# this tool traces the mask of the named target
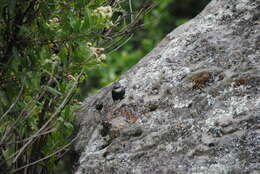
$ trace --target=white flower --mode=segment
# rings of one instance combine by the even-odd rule
[[[94,13],[101,15],[103,18],[111,18],[113,14],[113,11],[111,6],[102,6],[94,10]]]
[[[105,54],[101,54],[97,59],[97,61],[101,62],[105,60],[106,59],[106,55]]]
[[[104,54],[103,53],[105,49],[103,48],[89,47],[90,50],[95,59],[99,62],[104,61],[106,59],[106,55]]]
[[[88,47],[92,46],[92,43],[91,42],[87,42],[86,44]]]
[[[60,57],[58,55],[54,54],[51,56],[51,59],[54,61],[59,61],[60,59]]]
[[[102,48],[90,47],[91,52],[95,55],[97,54],[98,55],[102,53],[103,51],[104,53],[104,48]]]
[[[53,28],[55,28],[59,26],[59,19],[56,17],[55,17],[49,20],[49,26]]]

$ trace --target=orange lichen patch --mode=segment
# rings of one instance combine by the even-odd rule
[[[232,86],[235,87],[236,87],[247,84],[249,80],[250,79],[244,78],[239,78],[241,79],[237,79],[233,81]]]
[[[138,118],[139,117],[135,115],[131,110],[130,110],[125,109],[121,110],[121,113],[123,117],[125,117],[127,122],[132,123],[136,122]]]
[[[186,124],[184,123],[176,123],[176,127],[182,128],[186,127]]]
[[[138,117],[134,115],[131,115],[127,117],[127,121],[130,123],[135,123],[138,119]]]
[[[194,74],[191,78],[191,79],[193,82],[194,83],[193,88],[200,88],[204,86],[205,86],[206,83],[210,80],[211,76],[212,75],[208,72],[201,72],[197,74]]]
[[[109,120],[113,120],[115,118],[119,117],[123,117],[128,123],[132,123],[137,122],[135,121],[139,118],[137,113],[132,110],[132,109],[128,107],[123,107],[125,108],[121,108],[113,112],[109,112],[107,115],[107,119]]]

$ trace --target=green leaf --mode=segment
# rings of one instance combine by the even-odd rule
[[[65,117],[69,117],[71,113],[70,108],[68,105],[65,109],[64,114]]]
[[[47,91],[56,96],[62,96],[62,93],[61,93],[57,90],[51,87],[47,86],[44,87],[48,90]]]
[[[6,94],[4,91],[0,90],[0,104],[4,105],[5,106],[9,104]],[[1,106],[1,105],[0,106]]]
[[[89,9],[87,8],[85,8],[84,13],[84,18],[83,29],[86,28],[87,28],[87,29],[91,27],[91,13]]]
[[[64,126],[67,128],[73,129],[71,128],[75,127],[69,122],[64,122]]]

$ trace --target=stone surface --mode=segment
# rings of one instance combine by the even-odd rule
[[[94,95],[86,99],[83,110],[78,114],[77,123],[80,128],[78,134],[79,138],[75,145],[76,150],[80,156],[75,174],[183,174],[191,173],[212,174],[240,174],[244,173],[255,174],[260,173],[260,43],[260,0],[213,0],[199,15],[189,22],[181,26],[169,34],[151,53],[146,56],[117,82],[104,88]],[[114,101],[111,94],[114,88],[115,94],[119,96]]]

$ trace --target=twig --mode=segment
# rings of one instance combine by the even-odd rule
[[[60,149],[51,154],[40,159],[34,162],[28,164],[12,171],[10,172],[12,173],[16,172],[28,167],[36,164],[49,158],[57,154],[65,149],[71,145],[78,137],[75,137],[72,141]]]
[[[110,43],[112,44],[110,44],[105,47],[104,47],[107,52],[111,52],[108,50],[111,50],[121,43],[123,42],[121,41],[126,39],[123,37],[119,38],[117,41],[115,38],[115,40]]]
[[[131,34],[125,41],[112,50],[107,54],[110,54],[115,51],[117,50],[127,43],[133,36],[133,34]]]
[[[24,142],[29,140],[33,138],[36,138],[37,136],[33,136],[35,135],[31,136],[27,138],[20,140],[12,142],[6,143],[4,143],[0,144],[1,147],[2,145],[5,146],[13,144],[16,144]],[[50,130],[42,133],[38,135],[39,136],[45,135],[55,131],[57,130],[54,128]]]
[[[133,14],[132,16],[133,12],[132,7],[132,2],[133,1],[129,0],[129,6],[131,17],[131,22],[133,22]]]
[[[67,95],[61,104],[57,109],[53,115],[52,113],[52,115],[46,123],[36,132],[34,136],[38,136],[43,130],[45,130],[48,125],[62,110],[67,103],[68,100],[76,87],[78,83],[79,79],[83,73],[84,71],[83,67],[80,73],[77,77],[76,82],[74,82],[73,86],[72,86]],[[14,155],[16,155],[16,156],[12,162],[13,163],[15,163],[17,160],[27,147],[34,139],[30,139],[27,143],[22,146],[20,150],[15,153]]]
[[[13,108],[16,104],[20,98],[22,94],[24,87],[23,85],[18,95],[15,100],[6,112],[1,116],[0,121],[3,119],[4,119],[4,118]]]
[[[21,123],[28,118],[34,111],[37,107],[38,106],[31,106],[33,103],[33,101],[30,101],[27,105],[21,112],[14,123],[11,126],[5,134],[6,135],[10,134],[16,127],[17,123],[23,124]],[[34,100],[38,100],[37,101],[45,94],[46,90],[44,87],[41,92],[37,98]],[[0,144],[2,144],[5,140],[6,136],[3,136],[1,139]],[[28,110],[30,111],[24,116],[23,115],[27,109]],[[50,81],[51,80],[49,80],[48,85]]]

